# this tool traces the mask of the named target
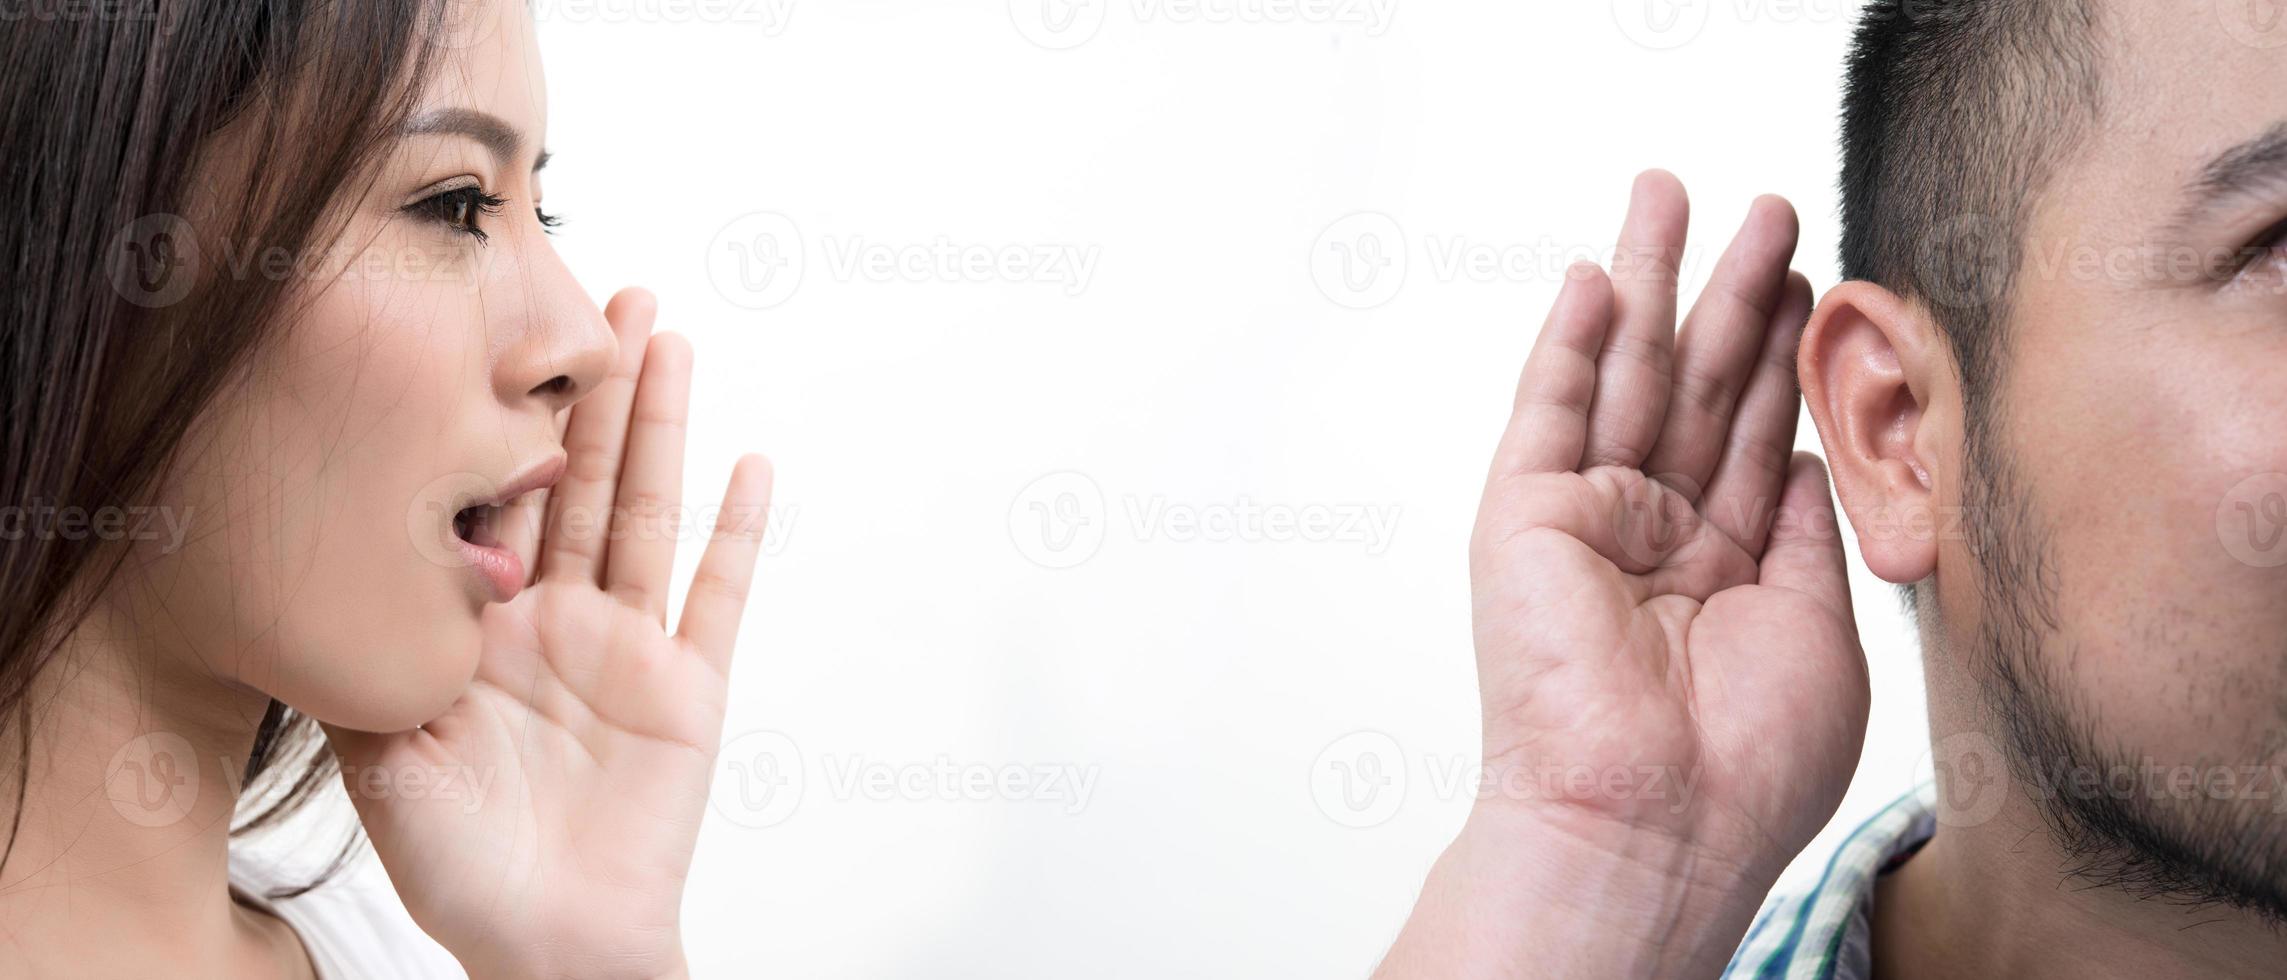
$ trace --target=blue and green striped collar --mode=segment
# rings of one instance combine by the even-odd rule
[[[1862,980],[1871,974],[1870,913],[1877,877],[1901,857],[1919,848],[1935,831],[1934,784],[1922,784],[1860,825],[1829,859],[1821,875],[1809,890],[1776,893],[1768,900],[1723,975],[1744,980]]]

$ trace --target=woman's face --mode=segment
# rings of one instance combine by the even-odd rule
[[[161,486],[162,497],[190,526],[182,546],[172,554],[136,556],[132,617],[200,672],[259,691],[328,723],[369,731],[403,731],[436,717],[467,688],[478,660],[480,614],[521,587],[533,554],[525,534],[503,543],[502,528],[532,516],[539,493],[524,493],[514,510],[479,506],[552,481],[562,471],[565,410],[600,384],[615,358],[615,342],[602,316],[556,255],[538,214],[545,108],[542,72],[525,3],[484,0],[459,13],[413,121],[360,201],[319,275],[299,274],[293,317],[255,359],[243,384],[229,388],[201,419]]]

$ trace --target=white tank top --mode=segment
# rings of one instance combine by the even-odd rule
[[[233,890],[244,903],[278,917],[298,935],[321,980],[467,980],[458,962],[414,923],[370,852],[316,889],[292,898],[273,900],[264,896],[275,887],[303,884],[307,879],[288,880],[260,856],[232,849],[228,872]]]

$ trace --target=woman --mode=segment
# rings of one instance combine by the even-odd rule
[[[0,557],[0,705],[10,831],[0,865],[0,976],[416,977],[454,969],[410,943],[394,901],[281,878],[230,853],[231,834],[290,812],[339,767],[364,828],[413,920],[472,976],[669,976],[683,971],[677,912],[720,733],[730,652],[758,546],[770,475],[758,456],[740,460],[716,520],[676,524],[691,352],[678,337],[652,334],[653,301],[623,291],[600,316],[551,248],[539,195],[546,107],[530,12],[513,0],[188,0],[182,3],[56,4],[0,25],[0,213],[9,298],[0,322],[8,405]],[[714,524],[678,623],[665,619],[675,545]]]

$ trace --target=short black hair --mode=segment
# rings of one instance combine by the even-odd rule
[[[1928,306],[1945,331],[1966,388],[1987,396],[2031,207],[2055,161],[2092,127],[2099,96],[2093,0],[1871,0],[1864,9],[1848,60],[1842,109],[1841,262],[1843,277],[1870,281]]]
[[[1925,306],[1944,332],[1962,383],[1968,458],[1986,458],[1994,447],[1992,403],[2000,398],[2000,351],[2032,202],[2046,189],[2046,175],[2093,125],[2100,103],[2094,0],[1869,0],[1858,23],[1847,65],[1841,117],[1841,275],[1871,282]],[[1908,611],[1915,609],[1916,585],[1900,588]]]

